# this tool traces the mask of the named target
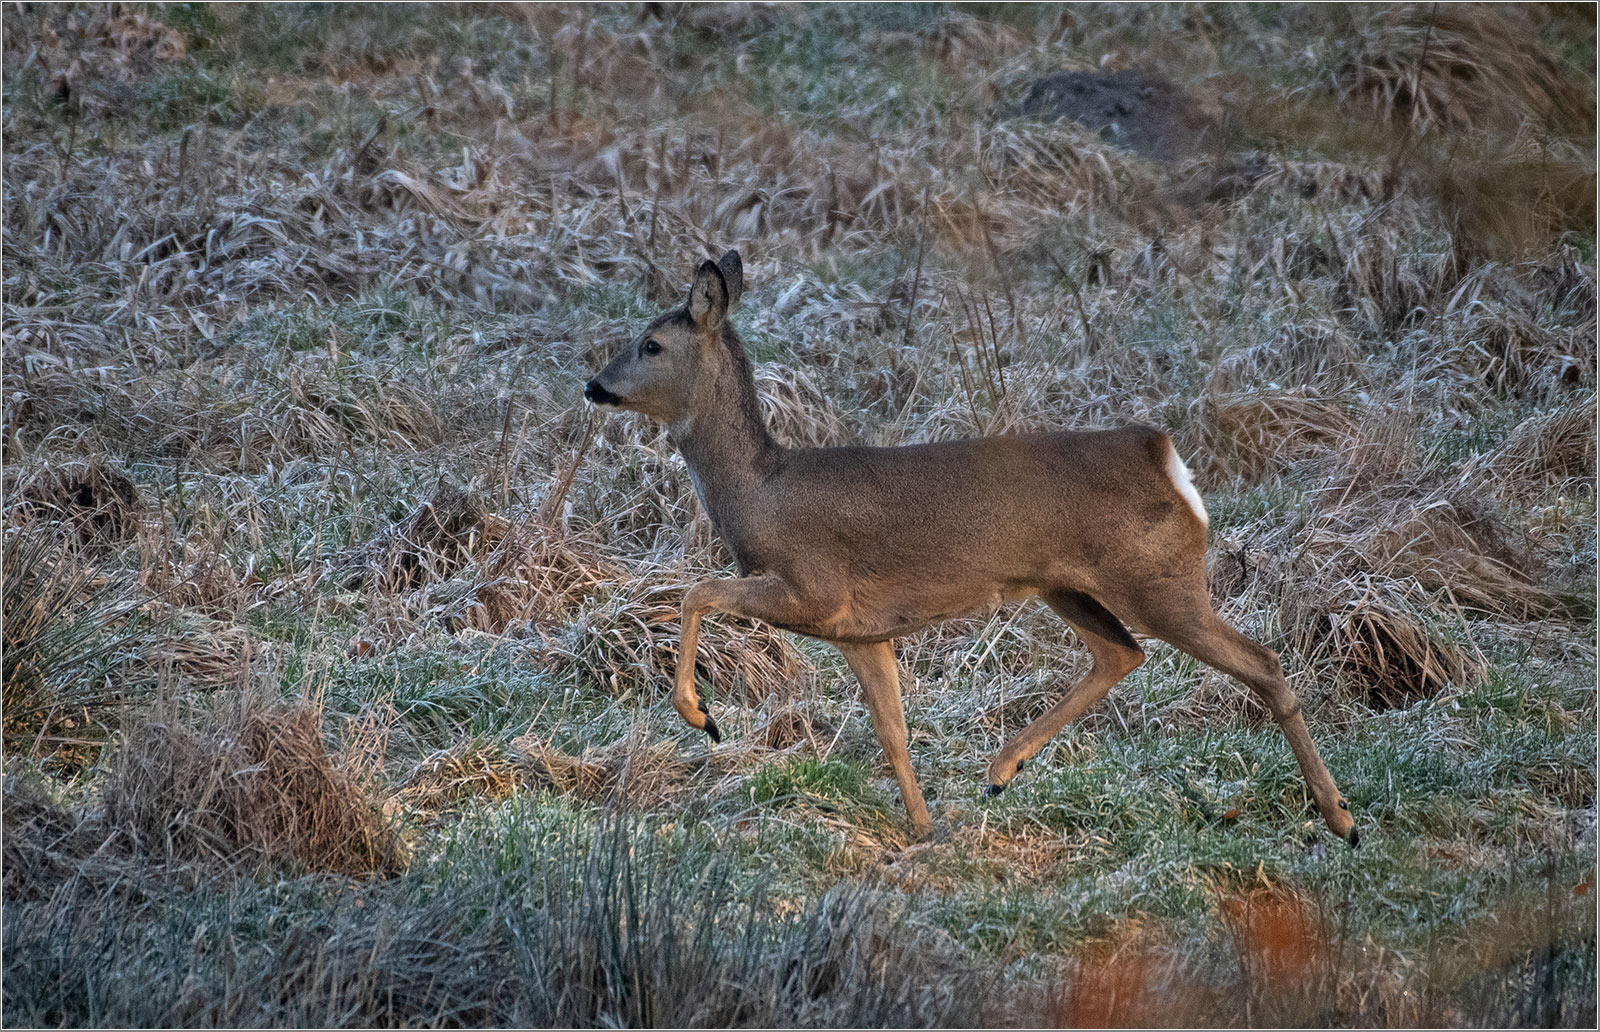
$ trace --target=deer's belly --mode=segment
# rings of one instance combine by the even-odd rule
[[[982,612],[991,612],[1010,602],[1036,594],[1036,589],[1023,586],[1003,586],[977,594],[954,594],[942,596],[937,591],[921,598],[904,600],[859,598],[845,605],[821,622],[798,624],[777,624],[781,629],[824,640],[856,644],[879,642],[911,634],[949,620]]]

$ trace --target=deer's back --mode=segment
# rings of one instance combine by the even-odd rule
[[[989,580],[1002,585],[1046,578],[1065,560],[1091,567],[1123,561],[1127,552],[1149,553],[1148,539],[1130,548],[1129,535],[1193,533],[1195,520],[1165,472],[1171,446],[1167,436],[1154,428],[1135,426],[1115,430],[1014,435],[888,448],[850,447],[789,450],[744,511],[719,514],[718,525],[743,566],[754,569],[799,565],[847,565],[851,579]]]

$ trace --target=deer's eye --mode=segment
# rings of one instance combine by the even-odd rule
[[[653,339],[649,339],[643,344],[642,349],[643,353],[647,355],[656,355],[660,353],[661,349],[659,342]]]

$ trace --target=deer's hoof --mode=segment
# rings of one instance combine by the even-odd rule
[[[1007,785],[1001,784],[991,784],[987,786],[984,794],[986,798],[990,798],[997,797],[1005,791]]]
[[[705,717],[702,728],[709,736],[714,743],[721,743],[721,737],[720,730],[711,715],[704,699],[699,699],[697,708]]]

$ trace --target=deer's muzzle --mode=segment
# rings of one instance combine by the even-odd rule
[[[584,389],[584,396],[587,400],[597,405],[621,406],[622,399],[603,386],[596,380],[590,380]]]

